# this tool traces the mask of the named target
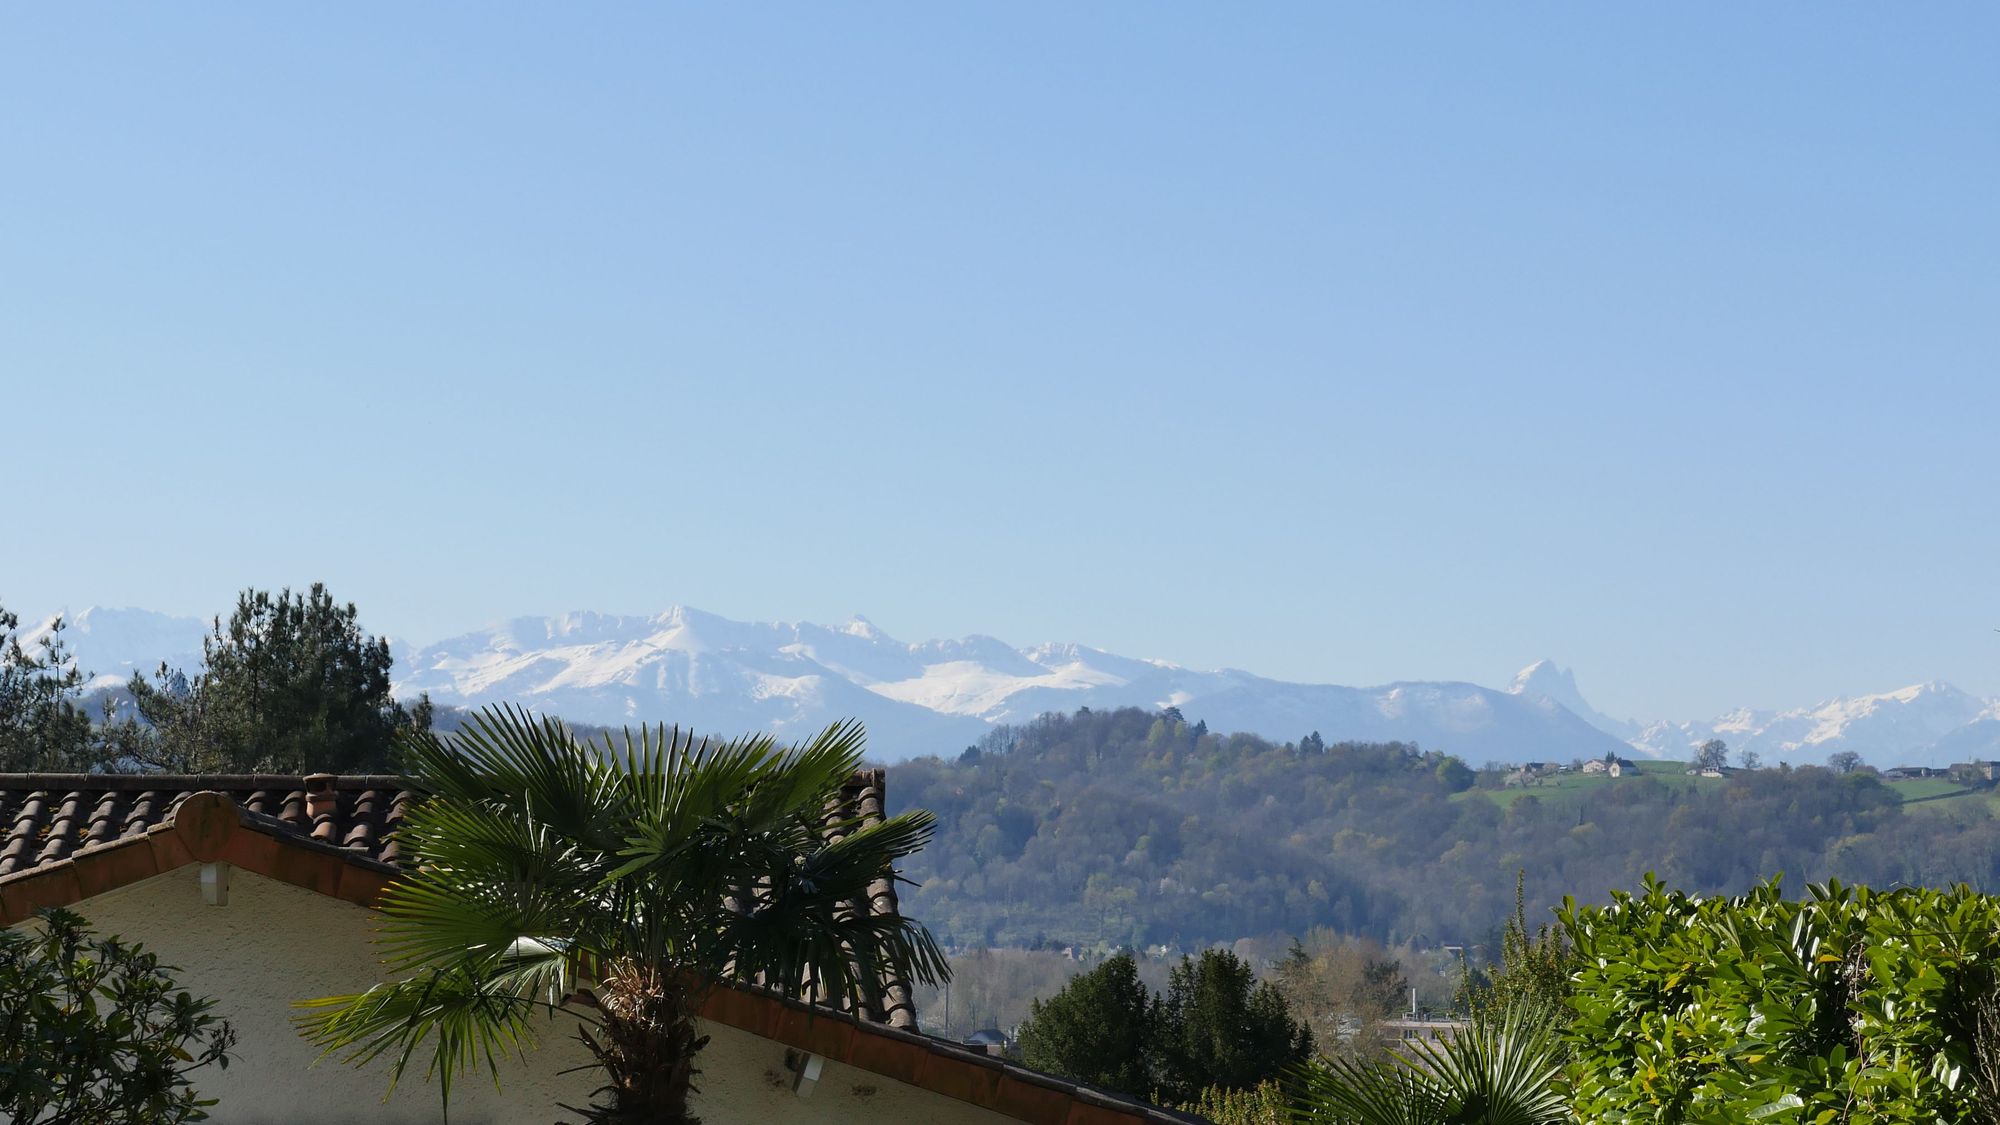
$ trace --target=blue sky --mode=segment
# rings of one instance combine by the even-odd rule
[[[1102,5],[612,6],[562,10],[481,6],[67,6],[0,12],[0,410],[13,452],[0,600],[24,612],[103,603],[209,615],[243,587],[328,582],[376,631],[426,641],[515,614],[693,605],[739,618],[836,620],[858,611],[907,639],[978,631],[1340,683],[1456,677],[1494,684],[1541,655],[1575,665],[1585,692],[1614,714],[1693,716],[1736,705],[1782,706],[1937,677],[2000,692],[1996,416],[2000,400],[2000,16],[1986,6]]]

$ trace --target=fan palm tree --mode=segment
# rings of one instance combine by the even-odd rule
[[[1368,1066],[1345,1060],[1310,1065],[1294,1073],[1295,1120],[1316,1125],[1554,1125],[1572,1120],[1558,1084],[1563,1068],[1563,1050],[1558,1032],[1550,1022],[1514,1010],[1497,1019],[1483,1018],[1445,1042],[1416,1041],[1407,1046],[1407,1053],[1392,1052],[1388,1061]]]
[[[481,711],[450,738],[412,732],[401,743],[412,786],[420,795],[399,833],[407,866],[381,897],[379,937],[393,979],[360,994],[306,1001],[301,1031],[327,1051],[357,1065],[388,1058],[390,1088],[423,1053],[448,1105],[453,1079],[482,1068],[498,1083],[501,1065],[536,1042],[536,1026],[560,1013],[578,1020],[578,1035],[606,1079],[589,1108],[562,1107],[595,1123],[688,1123],[702,1037],[695,1017],[705,993],[723,979],[753,980],[792,995],[840,1007],[872,994],[889,973],[933,984],[950,974],[940,949],[926,929],[902,917],[852,907],[869,900],[869,886],[928,841],[934,818],[919,810],[865,825],[840,806],[840,793],[862,758],[863,732],[857,723],[836,724],[802,745],[781,749],[767,735],[716,743],[662,728],[581,744],[561,722],[506,708]]]

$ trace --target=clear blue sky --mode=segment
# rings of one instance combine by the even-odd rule
[[[24,613],[101,603],[210,615],[242,588],[327,581],[376,631],[427,641],[514,614],[694,605],[738,618],[836,620],[858,611],[907,639],[981,631],[1335,683],[1459,677],[1493,684],[1541,655],[1575,665],[1585,691],[1614,714],[1695,716],[1733,705],[1783,706],[1936,677],[1999,692],[2000,18],[1990,5],[1009,5],[53,6],[0,11],[0,418],[11,438],[0,599]]]

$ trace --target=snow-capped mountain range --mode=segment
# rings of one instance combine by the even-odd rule
[[[1473,763],[1596,758],[1610,752],[1680,760],[1709,737],[1774,762],[1817,763],[1838,750],[1854,750],[1874,765],[1941,764],[2000,754],[2000,705],[1936,682],[1789,711],[1739,710],[1709,721],[1643,723],[1606,716],[1585,701],[1571,672],[1544,660],[1525,668],[1506,691],[1460,682],[1404,682],[1364,688],[1284,682],[1233,669],[1198,670],[1067,643],[1016,648],[989,636],[908,643],[889,637],[862,617],[840,625],[738,622],[682,606],[655,616],[619,616],[582,612],[553,617],[525,617],[425,646],[394,645],[399,697],[426,692],[438,703],[466,707],[507,700],[583,722],[607,725],[665,721],[720,735],[765,729],[784,737],[800,737],[839,717],[857,717],[867,724],[873,755],[884,760],[957,751],[997,725],[1080,708],[1177,706],[1190,722],[1291,740],[1317,730],[1327,740],[1402,740],[1458,754]],[[67,617],[64,639],[98,688],[159,666],[198,667],[206,622],[137,610],[92,608]],[[23,635],[29,645],[48,632],[46,620]]]

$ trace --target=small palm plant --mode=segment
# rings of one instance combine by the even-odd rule
[[[393,979],[357,995],[310,1000],[300,1025],[308,1037],[356,1066],[387,1057],[391,1089],[423,1050],[448,1104],[453,1078],[482,1067],[498,1082],[501,1064],[535,1043],[535,1024],[561,1013],[579,1020],[579,1037],[606,1077],[591,1107],[562,1107],[595,1123],[688,1123],[703,1038],[695,1018],[706,992],[724,979],[753,980],[792,995],[838,1006],[870,996],[888,974],[936,984],[950,975],[942,952],[926,929],[906,919],[865,909],[871,885],[928,842],[931,814],[912,811],[867,825],[839,806],[843,787],[861,761],[864,734],[857,724],[837,724],[802,745],[783,750],[765,735],[716,743],[661,728],[585,745],[559,722],[504,708],[481,711],[450,738],[410,732],[401,743],[412,787],[421,794],[399,834],[409,867],[382,895],[380,941]]]
[[[1407,1052],[1392,1052],[1388,1061],[1368,1066],[1344,1060],[1310,1065],[1294,1073],[1295,1121],[1317,1125],[1554,1125],[1571,1119],[1559,1086],[1564,1058],[1559,1034],[1549,1021],[1515,1010],[1496,1018],[1483,1018],[1445,1042],[1418,1041],[1407,1045]]]

